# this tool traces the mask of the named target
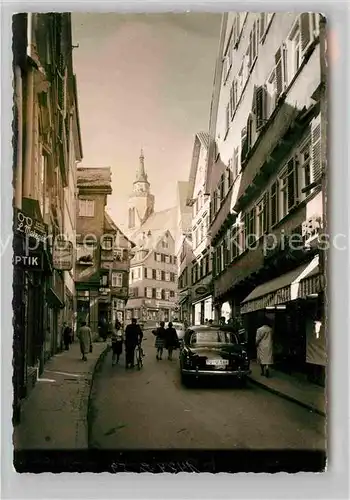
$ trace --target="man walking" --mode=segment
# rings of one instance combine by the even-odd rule
[[[270,321],[265,317],[263,323],[261,327],[257,329],[256,338],[257,356],[257,360],[260,365],[261,369],[261,375],[264,376],[269,377],[269,366],[273,364],[273,346],[272,329],[270,325]]]
[[[168,327],[165,332],[165,346],[168,351],[168,360],[172,361],[172,358],[173,350],[178,348],[179,342],[176,330],[173,326],[172,322],[169,322]]]
[[[78,336],[80,343],[80,347],[83,361],[87,361],[86,353],[87,355],[87,353],[92,351],[92,336],[90,327],[87,326],[85,321],[83,321],[80,328],[78,332]]]
[[[128,369],[130,365],[132,369],[134,366],[134,357],[135,349],[138,343],[141,342],[143,335],[142,331],[140,327],[137,323],[137,319],[132,317],[132,323],[126,326],[125,333],[125,353],[126,363],[125,368]]]

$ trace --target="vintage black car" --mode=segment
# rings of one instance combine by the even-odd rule
[[[250,362],[245,344],[241,342],[238,335],[232,331],[227,331],[219,326],[196,326],[188,328],[185,334],[183,347],[180,353],[180,366],[182,383],[186,384],[191,380],[212,376],[217,377],[229,377],[236,378],[240,381],[241,385],[245,384],[247,377],[250,373]]]

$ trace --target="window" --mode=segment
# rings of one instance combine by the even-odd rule
[[[169,282],[170,280],[170,272],[165,272],[165,281]]]
[[[219,186],[219,194],[221,202],[223,202],[225,197],[225,183],[224,174],[222,174],[220,179]]]
[[[278,99],[285,90],[287,85],[287,56],[286,47],[283,43],[282,46],[278,50],[275,55],[275,80],[276,98]]]
[[[237,148],[234,148],[233,159],[232,165],[233,165],[232,171],[233,181],[234,182],[239,173],[239,147],[235,147]]]
[[[249,56],[248,65],[250,71],[251,71],[254,65],[257,58],[258,52],[258,24],[259,23],[255,22],[252,29],[251,34],[250,32],[249,43],[248,52]]]
[[[161,270],[157,269],[156,272],[156,280],[161,280]]]
[[[260,12],[259,25],[259,39],[261,43],[264,43],[266,36],[268,30],[271,24],[274,13],[270,13],[262,12],[261,14]]]
[[[248,152],[248,148],[247,131],[247,127],[244,127],[241,132],[241,164],[244,163],[246,157]]]
[[[156,296],[156,289],[154,288],[152,288],[152,298],[154,298],[155,300]]]
[[[128,227],[131,228],[135,227],[135,208],[129,208],[129,209],[128,215],[129,219],[128,223],[129,221]]]
[[[175,297],[175,291],[171,290],[170,291],[170,297],[173,298]]]
[[[102,275],[100,279],[100,285],[104,287],[107,287],[108,285],[108,275],[106,274],[104,275]]]
[[[163,300],[165,300],[165,290],[162,289],[161,294],[162,301]]]
[[[266,83],[267,99],[267,118],[270,117],[274,110],[276,105],[276,95],[277,97],[276,88],[276,71],[274,67]]]
[[[94,200],[90,200],[84,199],[86,200],[79,200],[79,216],[82,217],[94,217],[94,212],[95,204]]]
[[[118,261],[122,261],[123,259],[123,250],[121,249],[114,249],[114,260]]]
[[[103,250],[112,250],[113,246],[113,238],[109,236],[104,236],[106,237],[103,237],[101,242],[101,246]]]
[[[157,262],[161,262],[161,254],[157,253],[156,254],[156,260]]]
[[[230,116],[232,120],[236,109],[238,102],[238,83],[236,78],[232,82],[230,90],[230,103],[229,101],[230,109]]]
[[[121,273],[117,273],[113,272],[112,275],[112,287],[122,287],[123,281],[123,274]]]
[[[178,264],[177,263],[177,258],[178,257],[174,256],[174,265]]]
[[[255,243],[256,239],[256,220],[255,207],[251,209],[244,215],[244,219],[245,241],[245,246],[252,245]]]
[[[312,155],[311,138],[310,135],[300,149],[299,156],[300,169],[301,185],[301,190],[305,197],[309,196],[312,190],[311,184],[312,184],[311,156]]]
[[[229,167],[227,167],[225,174],[225,190],[227,194],[233,182],[232,167],[232,160],[230,160]]]
[[[224,84],[226,83],[232,64],[232,50],[231,46],[232,40],[232,29],[231,29],[226,46],[224,54],[224,65],[223,74]]]
[[[163,240],[162,243],[162,247],[164,248],[168,248],[168,242]]]
[[[150,268],[146,268],[146,279],[152,279],[152,269]]]
[[[170,297],[170,292],[169,290],[165,290],[165,300],[168,301],[169,301]]]
[[[255,117],[253,113],[250,113],[249,117],[248,115],[247,126],[247,154],[254,144],[255,140],[255,124],[256,122]]]
[[[254,109],[256,117],[256,129],[257,131],[264,126],[267,120],[267,91],[266,86],[260,86],[255,90],[254,103]]]
[[[156,299],[159,299],[159,301],[162,297],[162,289],[160,288],[156,288]]]
[[[263,197],[257,205],[256,210],[256,233],[258,238],[259,238],[265,234],[268,230],[268,213],[269,203],[268,205],[269,198],[268,193],[269,192],[265,193]]]
[[[168,263],[169,265],[170,261],[170,256],[166,255],[165,258],[165,263]]]
[[[171,282],[175,282],[175,273],[170,273],[170,280]]]
[[[283,218],[294,208],[298,201],[297,196],[298,188],[297,184],[297,180],[296,161],[294,157],[289,160],[289,161],[285,170],[282,174],[280,178],[280,217]]]
[[[234,49],[236,49],[238,46],[240,38],[241,31],[240,18],[240,13],[237,13],[233,22],[233,29],[232,27],[233,33],[233,37],[232,44]]]
[[[271,187],[270,192],[270,203],[271,223],[271,227],[272,227],[278,223],[279,219],[279,198],[278,181],[275,181]]]
[[[152,269],[152,279],[155,280],[156,280],[156,270],[154,269]]]
[[[152,297],[152,288],[150,287],[146,287],[146,297],[151,299]]]

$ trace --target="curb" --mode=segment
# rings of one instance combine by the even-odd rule
[[[249,381],[256,385],[257,385],[270,392],[281,397],[282,398],[292,402],[313,412],[323,417],[326,417],[326,413],[311,405],[307,403],[305,403],[283,392],[268,386],[248,376]]]
[[[96,362],[90,376],[89,392],[87,400],[86,424],[87,426],[87,444],[86,448],[89,448],[90,437],[91,415],[91,407],[92,409],[91,400],[92,390],[95,376],[102,364],[105,358],[110,350],[110,346],[107,344],[105,349],[101,352],[99,357]]]

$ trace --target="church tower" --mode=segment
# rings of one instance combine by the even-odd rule
[[[128,207],[128,231],[134,231],[139,229],[154,211],[154,196],[150,192],[150,184],[145,171],[143,150],[141,149],[138,168],[136,172],[136,177],[133,186],[133,192],[129,198]]]

